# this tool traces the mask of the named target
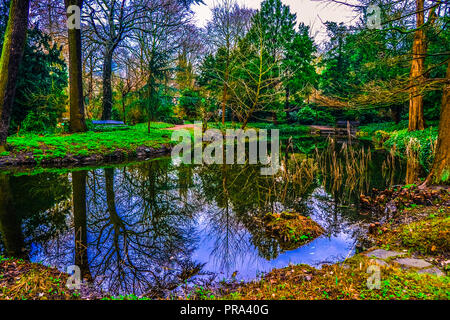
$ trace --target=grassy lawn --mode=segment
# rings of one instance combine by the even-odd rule
[[[138,124],[134,126],[130,126],[127,130],[114,130],[102,132],[90,131],[85,133],[41,135],[31,134],[20,136],[12,136],[8,138],[8,143],[11,149],[10,151],[1,153],[0,156],[13,156],[18,154],[31,153],[38,162],[43,159],[61,158],[67,155],[82,156],[87,156],[95,154],[105,154],[113,152],[117,150],[126,151],[134,151],[138,146],[158,147],[163,143],[170,143],[170,132],[162,129],[174,126],[166,123],[152,123],[150,133],[147,132],[147,124]]]

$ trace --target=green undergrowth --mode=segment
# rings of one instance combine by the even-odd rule
[[[420,164],[425,170],[427,173],[431,166],[434,156],[433,152],[435,143],[438,135],[438,122],[431,122],[427,123],[428,127],[424,130],[408,131],[408,121],[401,121],[398,125],[393,122],[370,124],[359,128],[358,137],[362,139],[373,141],[377,147],[385,149],[389,151],[393,150],[396,155],[404,159],[406,158],[408,145],[413,138],[416,142],[415,147],[418,153],[418,159]]]
[[[395,122],[373,123],[362,126],[359,127],[360,133],[364,136],[368,137],[370,139],[375,135],[377,131],[392,132],[400,130],[407,129],[408,127],[408,120],[402,120],[404,121],[400,121],[397,125]]]
[[[411,219],[412,221],[406,224],[394,225],[387,224],[384,233],[373,236],[378,240],[377,244],[387,249],[407,248],[412,253],[430,256],[446,256],[450,251],[450,208],[443,203],[442,205],[437,205],[430,207],[423,207],[419,206],[412,208],[407,208],[400,214],[405,219]]]

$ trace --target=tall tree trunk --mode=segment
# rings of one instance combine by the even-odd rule
[[[85,120],[83,94],[82,71],[82,56],[81,49],[82,45],[81,38],[81,29],[69,28],[68,31],[69,57],[69,83],[70,91],[69,95],[70,99],[70,132],[83,132],[87,130]],[[76,5],[81,9],[83,4],[83,0],[65,0],[66,9],[72,5]]]
[[[73,209],[75,233],[75,263],[80,269],[82,277],[91,281],[92,277],[89,268],[87,248],[88,250],[87,237],[87,217],[86,194],[86,184],[87,172],[85,171],[72,172]]]
[[[6,143],[10,122],[11,114],[15,93],[18,73],[23,54],[26,37],[28,22],[29,4],[30,0],[11,0],[9,12],[9,16],[6,30],[4,35],[4,39],[0,62],[0,151],[5,151]]]
[[[113,51],[112,48],[106,47],[103,65],[103,92],[102,111],[102,115],[101,120],[111,120],[112,112],[112,87],[111,83],[112,69],[112,55]]]
[[[423,98],[421,91],[421,85],[423,84],[425,77],[424,73],[425,71],[425,57],[427,49],[425,31],[423,27],[425,14],[424,9],[424,0],[416,0],[416,24],[417,30],[415,31],[412,52],[412,62],[410,76],[411,84],[409,106],[409,124],[408,131],[422,130],[425,128]]]
[[[440,184],[442,183],[449,184],[450,180],[450,108],[450,85],[448,81],[450,80],[450,63],[449,61],[447,68],[446,76],[447,82],[444,86],[440,116],[437,144],[432,168],[430,173],[426,180],[425,184]]]

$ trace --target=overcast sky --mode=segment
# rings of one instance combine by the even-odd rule
[[[355,19],[355,14],[350,7],[342,5],[327,3],[327,4],[316,1],[308,0],[282,0],[283,3],[290,6],[291,12],[296,13],[298,22],[302,22],[311,27],[312,35],[315,36],[316,43],[318,44],[326,37],[325,28],[321,21],[325,22],[326,21],[343,22],[350,25]],[[197,26],[204,26],[207,20],[209,20],[211,16],[211,12],[210,10],[218,0],[203,0],[206,5],[196,5],[192,8],[196,14]],[[250,8],[259,9],[260,7],[261,0],[237,0],[240,4],[244,4]]]

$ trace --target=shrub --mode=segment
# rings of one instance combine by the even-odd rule
[[[58,120],[62,116],[67,98],[63,90],[60,91],[52,92],[43,96],[39,94],[34,95],[34,99],[41,101],[41,104],[34,109],[28,112],[21,124],[21,131],[33,133],[54,133],[57,126]]]
[[[408,126],[408,119],[397,124],[393,122],[381,123],[375,123],[360,127],[361,132],[359,136],[370,136],[375,143],[382,144],[384,148],[390,150],[395,146],[398,156],[405,158],[407,146],[410,140],[413,138],[417,140],[419,160],[420,165],[424,168],[426,172],[430,169],[434,156],[435,145],[438,133],[438,129],[437,122],[427,122],[430,127],[424,130],[420,130],[409,132],[407,128]]]
[[[194,90],[188,89],[183,90],[179,99],[179,107],[180,111],[177,113],[181,114],[189,119],[195,119],[198,115],[198,111],[200,110],[202,103],[202,98],[198,92]]]
[[[65,92],[67,85],[67,78],[66,65],[61,54],[62,49],[52,42],[51,38],[37,28],[28,30],[27,41],[24,50],[23,58],[19,71],[16,88],[16,93],[12,110],[11,117],[10,134],[16,133],[18,128],[21,130],[36,133],[53,133],[57,123],[57,119],[61,117],[67,104],[67,96]],[[0,39],[3,38],[0,31]]]
[[[305,106],[298,111],[297,116],[297,121],[302,124],[334,124],[336,120],[334,116],[329,113],[330,112],[319,110],[314,110],[309,106]]]

